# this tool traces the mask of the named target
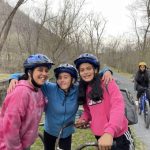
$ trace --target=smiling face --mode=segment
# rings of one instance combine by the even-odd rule
[[[65,72],[59,74],[57,79],[57,83],[61,89],[67,92],[69,89],[72,82],[72,78],[70,74]]]
[[[36,67],[33,71],[33,78],[35,82],[39,85],[43,85],[48,78],[48,74],[49,70],[47,67],[42,66],[40,67]],[[29,77],[30,82],[31,81],[31,77]]]
[[[79,72],[80,76],[82,79],[83,80],[86,82],[90,82],[92,79],[93,81],[93,79],[95,75],[96,72],[97,74],[97,70],[94,69],[93,65],[92,65],[88,63],[82,63],[79,67]]]

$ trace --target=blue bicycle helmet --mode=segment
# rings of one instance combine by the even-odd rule
[[[62,64],[60,65],[56,68],[54,70],[55,77],[58,78],[58,75],[61,73],[66,72],[70,74],[73,78],[75,78],[76,81],[78,77],[78,73],[75,67],[69,64]]]
[[[48,67],[50,69],[52,65],[53,65],[55,64],[51,61],[53,60],[51,60],[46,56],[42,54],[37,54],[33,55],[30,55],[25,61],[23,65],[25,70],[26,71],[30,69],[34,69],[35,67],[44,66]]]
[[[97,57],[92,54],[86,53],[82,54],[74,61],[74,65],[75,64],[77,69],[79,69],[79,66],[83,63],[89,63],[93,65],[95,69],[98,69],[99,71],[100,66],[100,62],[99,62]]]

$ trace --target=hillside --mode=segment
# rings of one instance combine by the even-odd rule
[[[1,54],[0,61],[0,72],[6,72],[10,73],[11,72],[18,71],[22,68],[22,64],[24,60],[29,54],[38,53],[42,53],[47,55],[51,57],[53,54],[52,50],[54,46],[55,44],[56,46],[56,36],[49,31],[45,28],[42,28],[42,29],[39,36],[40,36],[38,49],[36,49],[36,42],[38,30],[40,25],[37,23],[32,19],[19,10],[18,10],[13,20],[11,28],[8,37]],[[13,8],[7,3],[2,0],[0,0],[0,31],[4,22],[9,14],[12,10]]]

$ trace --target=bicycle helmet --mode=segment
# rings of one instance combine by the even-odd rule
[[[36,54],[34,55],[30,55],[25,61],[23,65],[25,70],[25,72],[30,69],[34,69],[35,67],[44,66],[48,67],[49,70],[53,64],[54,65],[55,64],[51,61],[53,60],[51,60],[46,56],[42,54]]]
[[[54,69],[54,73],[56,78],[58,78],[58,75],[61,73],[66,72],[70,74],[73,78],[75,78],[76,81],[78,77],[78,73],[76,69],[73,65],[67,64],[61,64],[56,68]]]
[[[143,66],[147,67],[147,64],[144,62],[140,62],[139,65],[139,67],[143,65]]]
[[[83,63],[88,63],[92,64],[95,68],[96,70],[97,68],[99,72],[100,64],[100,62],[99,62],[97,57],[92,54],[86,53],[82,54],[74,61],[74,65],[75,64],[77,69],[79,69],[79,66]]]

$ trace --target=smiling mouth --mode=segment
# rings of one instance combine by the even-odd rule
[[[90,76],[89,74],[88,76],[84,76],[84,78],[89,78]]]
[[[45,81],[47,78],[42,77],[38,78],[43,81]]]

